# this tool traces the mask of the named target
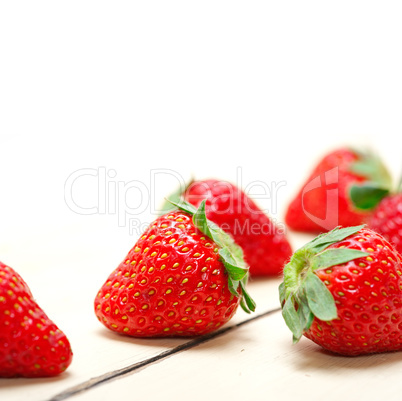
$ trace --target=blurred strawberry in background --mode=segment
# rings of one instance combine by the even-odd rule
[[[243,249],[246,262],[250,267],[250,276],[267,276],[280,274],[286,261],[291,257],[292,250],[285,234],[284,228],[277,225],[258,207],[254,201],[239,188],[230,182],[213,179],[193,181],[184,190],[174,193],[169,199],[175,198],[176,200],[183,198],[197,208],[205,198],[206,202],[206,212],[208,219],[219,225],[222,229],[232,235],[237,244]]]
[[[328,231],[338,226],[352,226],[364,223],[368,221],[373,212],[374,203],[362,208],[358,199],[367,198],[367,194],[371,193],[371,202],[375,199],[379,200],[387,194],[391,185],[391,177],[387,169],[377,155],[370,152],[345,147],[330,152],[320,160],[289,205],[285,217],[286,224],[293,230],[305,232],[316,233]]]

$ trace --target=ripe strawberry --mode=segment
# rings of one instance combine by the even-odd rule
[[[190,183],[184,192],[176,194],[179,199],[181,195],[188,202],[198,207],[202,201],[206,199],[206,212],[208,219],[214,222],[233,237],[235,241],[243,250],[245,259],[250,268],[250,275],[255,276],[276,275],[282,272],[284,263],[291,257],[292,250],[283,230],[276,226],[264,212],[239,188],[229,182],[212,180],[198,181]]]
[[[205,202],[196,210],[191,204],[180,203],[180,210],[175,210],[160,217],[146,230],[119,266],[112,273],[101,288],[95,300],[95,313],[100,321],[108,328],[117,332],[137,337],[190,336],[203,334],[213,331],[231,319],[240,303],[245,311],[254,310],[255,306],[244,287],[248,277],[248,270],[242,258],[242,252],[232,239],[215,225],[205,218]]]
[[[402,193],[397,193],[385,197],[377,206],[368,224],[373,230],[378,232],[386,239],[402,254]]]
[[[337,229],[316,238],[297,251],[284,269],[284,281],[280,287],[280,296],[283,309],[282,313],[286,323],[292,332],[295,343],[303,335],[330,351],[345,355],[355,355],[398,350],[402,349],[402,257],[382,236],[362,226]]]
[[[351,199],[351,192],[352,188],[368,185],[384,188],[389,188],[391,179],[390,175],[378,157],[370,153],[366,153],[346,148],[342,148],[331,152],[324,157],[314,169],[305,183],[289,205],[285,218],[286,224],[294,230],[316,233],[330,230],[339,225],[344,226],[352,226],[366,222],[372,211],[356,208]]]
[[[0,377],[15,377],[19,376],[32,377],[54,376],[60,374],[70,365],[72,358],[72,352],[68,339],[46,315],[35,302],[27,285],[21,277],[11,268],[0,262]]]
[[[355,206],[363,210],[371,210],[373,211],[367,224],[375,231],[379,233],[394,246],[401,254],[402,250],[402,180],[396,193],[392,193],[388,188],[384,188],[380,186],[371,184],[360,186],[352,187],[351,195]]]

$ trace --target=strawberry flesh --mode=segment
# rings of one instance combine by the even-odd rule
[[[285,217],[286,224],[293,230],[306,232],[317,233],[330,230],[338,226],[354,226],[366,222],[372,212],[360,210],[353,206],[349,194],[350,189],[352,185],[361,183],[367,180],[364,176],[356,173],[352,171],[351,166],[359,159],[357,154],[351,150],[346,148],[342,148],[329,153],[323,157],[311,173],[306,181],[289,205]],[[319,176],[321,186],[305,192],[305,187]],[[330,203],[329,199],[336,190],[337,209],[331,209],[332,204]],[[336,182],[327,183],[329,180],[325,174],[332,171],[337,175]],[[317,219],[312,219],[309,213]]]
[[[11,268],[0,262],[0,313],[1,317],[0,324],[0,377],[41,377],[58,375],[68,367],[72,360],[72,352],[68,339],[47,316],[34,300],[29,288],[22,278]]]
[[[240,297],[233,296],[228,287],[228,278],[223,264],[220,260],[216,244],[194,226],[191,216],[181,211],[173,211],[158,218],[144,233],[117,268],[112,273],[101,288],[95,300],[95,314],[106,327],[114,331],[131,336],[141,337],[192,336],[207,333],[217,329],[232,318],[240,302]]]
[[[369,222],[370,227],[382,235],[402,254],[402,193],[398,193],[386,197],[381,201],[375,210],[374,213]]]
[[[322,320],[315,316],[311,324],[305,327],[302,334],[324,348],[335,353],[352,356],[373,353],[402,350],[402,257],[382,236],[370,229],[361,228],[358,232],[328,246],[325,251],[319,250],[316,256],[306,260],[306,269],[317,258],[326,253],[341,251],[355,252],[365,256],[357,257],[344,263],[331,264],[327,267],[318,268],[309,273],[318,277],[332,296],[336,311],[335,318]],[[300,300],[304,293],[297,289],[296,298]],[[303,275],[308,270],[304,270],[299,279],[303,284]],[[321,236],[321,242],[325,241],[326,236]],[[308,299],[309,305],[314,306]],[[291,302],[289,297],[286,302]]]
[[[206,211],[207,217],[231,235],[239,246],[243,249],[245,259],[250,267],[250,276],[256,276],[277,275],[281,273],[284,264],[290,257],[292,253],[291,247],[285,235],[284,230],[274,224],[266,214],[241,190],[230,182],[212,180],[198,181],[194,182],[189,186],[184,195],[185,200],[198,207],[202,200],[206,199]]]

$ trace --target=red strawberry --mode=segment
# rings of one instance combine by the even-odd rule
[[[386,197],[379,203],[372,216],[368,224],[374,230],[382,235],[402,254],[402,193],[397,193]]]
[[[241,249],[235,245],[232,239],[215,225],[205,218],[205,201],[197,211],[191,204],[182,203],[179,210],[172,211],[158,218],[144,233],[119,266],[109,277],[101,288],[95,300],[95,312],[99,320],[109,329],[125,334],[138,337],[190,336],[208,333],[228,322],[234,314],[239,304],[247,311],[256,307],[244,288],[249,273],[243,260]]]
[[[379,159],[375,155],[346,148],[342,148],[329,153],[320,161],[293,200],[289,204],[285,219],[287,225],[294,230],[317,233],[330,230],[339,225],[344,226],[352,226],[366,222],[372,211],[356,208],[351,199],[351,190],[352,186],[367,184],[388,188],[391,180],[388,172]]]
[[[29,288],[22,278],[11,268],[0,262],[0,377],[15,377],[19,376],[34,377],[55,376],[64,371],[70,364],[72,360],[72,353],[69,341],[66,337],[41,309],[34,300]]]
[[[214,222],[233,237],[236,242],[243,250],[245,259],[250,268],[250,276],[276,275],[281,273],[285,262],[289,259],[292,253],[291,247],[283,231],[271,221],[267,215],[239,188],[229,182],[212,180],[196,181],[189,184],[183,194],[184,199],[198,208],[202,200],[206,200],[206,211],[208,219]]]
[[[398,350],[402,349],[402,257],[381,235],[362,226],[337,229],[318,237],[294,253],[290,262],[285,266],[284,281],[279,288],[285,321],[293,333],[294,341],[298,341],[303,335],[330,351],[346,355],[355,355]]]
[[[396,193],[391,193],[389,188],[385,188],[375,184],[368,184],[361,186],[353,186],[351,192],[352,200],[357,208],[373,211],[368,223],[371,228],[382,235],[400,252],[402,252],[402,181]]]

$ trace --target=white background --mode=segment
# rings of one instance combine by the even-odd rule
[[[151,189],[151,170],[169,168],[187,180],[192,175],[198,178],[216,177],[237,182],[240,167],[242,188],[257,180],[270,184],[284,181],[287,185],[258,202],[280,221],[290,198],[316,159],[329,149],[346,144],[371,147],[378,151],[397,175],[401,169],[402,95],[402,14],[399,2],[313,1],[293,2],[241,1],[167,2],[39,2],[2,2],[0,9],[0,258],[14,266],[27,259],[33,260],[30,268],[41,264],[50,242],[60,253],[74,253],[74,247],[90,239],[94,227],[121,241],[121,254],[114,257],[119,261],[140,233],[119,226],[116,215],[108,206],[105,214],[83,216],[70,211],[64,200],[65,183],[70,174],[83,168],[114,170],[117,177],[108,180],[127,184],[136,179],[150,190],[142,201],[137,190],[132,189],[126,193],[128,205],[135,208],[143,201],[157,204],[177,185],[177,180],[168,176]],[[86,177],[75,182],[73,195],[76,202],[85,207],[96,206],[98,197],[97,178]],[[81,241],[74,241],[64,234],[66,225],[80,225]],[[133,217],[147,224],[152,219],[150,207]],[[114,203],[111,192],[107,202]]]
[[[42,264],[50,246],[53,254],[72,254],[90,244],[93,231],[103,232],[99,252],[110,253],[106,245],[112,241],[120,246],[114,260],[120,260],[140,233],[119,226],[116,214],[108,206],[105,214],[79,215],[68,209],[64,197],[65,183],[70,174],[83,168],[114,170],[117,177],[108,180],[126,185],[134,180],[140,181],[150,191],[142,201],[135,189],[126,192],[128,205],[134,208],[145,202],[157,204],[175,187],[177,180],[168,176],[151,188],[151,170],[169,169],[186,179],[193,175],[198,178],[214,177],[236,181],[241,169],[242,188],[257,180],[268,184],[286,182],[276,193],[258,201],[280,222],[288,201],[317,158],[333,147],[345,144],[370,146],[382,155],[396,176],[401,169],[402,95],[401,9],[398,2],[314,1],[293,2],[241,1],[105,2],[70,1],[64,2],[33,2],[2,2],[0,11],[0,258],[14,267],[34,269]],[[97,206],[98,188],[94,176],[76,180],[73,197],[83,207]],[[135,218],[146,224],[152,219],[150,207],[145,207]],[[108,194],[108,202],[112,204],[114,194]]]
[[[396,177],[401,170],[402,94],[402,12],[399,1],[228,1],[187,1],[108,2],[70,1],[1,2],[0,12],[0,259],[21,273],[54,317],[61,302],[74,302],[72,292],[89,287],[85,308],[92,309],[90,301],[107,274],[121,261],[139,234],[119,225],[113,210],[91,215],[80,215],[70,210],[65,201],[65,182],[76,170],[104,168],[115,171],[116,177],[108,181],[126,183],[138,180],[149,190],[147,199],[158,204],[177,185],[172,176],[152,188],[150,179],[153,169],[171,169],[187,180],[192,175],[198,178],[216,177],[236,182],[240,169],[243,187],[255,181],[267,183],[287,182],[276,195],[258,201],[280,222],[288,201],[314,163],[324,152],[341,145],[371,146],[384,158]],[[97,206],[98,190],[96,179],[87,176],[76,182],[73,195],[83,207]],[[94,282],[77,284],[77,289],[63,288],[64,277],[75,274],[92,276]],[[134,217],[147,224],[152,219],[151,210],[147,208]],[[139,193],[132,189],[126,197],[132,207],[140,203]]]

